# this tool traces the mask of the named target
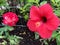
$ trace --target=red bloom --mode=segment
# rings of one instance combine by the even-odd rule
[[[17,22],[19,20],[17,15],[15,13],[11,12],[6,12],[8,13],[4,13],[3,16],[3,24],[11,26],[14,26]]]
[[[38,32],[41,37],[44,38],[50,38],[54,30],[56,30],[59,25],[59,20],[57,16],[53,13],[53,11],[52,7],[48,4],[45,4],[39,7],[39,8],[35,6],[32,6],[30,10],[30,18],[27,23],[28,28],[32,31],[34,32]]]

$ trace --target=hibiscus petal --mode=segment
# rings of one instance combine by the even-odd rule
[[[48,15],[53,13],[53,10],[51,6],[49,5],[51,4],[45,4],[39,7],[40,11],[43,15],[44,16],[48,18],[52,16],[53,15]]]
[[[54,14],[50,14],[53,15],[47,22],[46,24],[48,29],[52,30],[56,30],[58,28],[59,24],[59,18]]]
[[[40,15],[39,12],[40,12],[38,7],[34,6],[32,6],[30,10],[30,18],[33,20],[40,20],[39,15]]]
[[[53,31],[47,29],[47,28],[45,24],[42,24],[37,30],[38,33],[43,39],[47,39],[51,37]]]
[[[36,30],[36,25],[34,24],[38,21],[29,20],[27,23],[27,26],[30,30],[35,32]]]

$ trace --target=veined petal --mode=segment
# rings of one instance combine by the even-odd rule
[[[45,4],[39,7],[40,11],[43,15],[44,16],[48,18],[52,16],[53,15],[48,15],[53,13],[53,10],[51,6],[49,5],[51,4]]]
[[[27,23],[27,27],[32,31],[36,31],[35,21],[29,20]]]
[[[40,20],[39,15],[40,15],[39,12],[40,12],[38,7],[36,6],[32,6],[30,10],[30,19],[35,20]]]
[[[56,30],[58,28],[59,24],[59,18],[54,14],[50,14],[53,15],[50,19],[48,19],[46,24],[48,29],[52,30]]]
[[[42,24],[37,30],[38,33],[43,39],[47,39],[51,37],[53,31],[47,29],[47,28],[45,24]]]
[[[32,31],[36,32],[37,28],[41,25],[41,22],[39,21],[35,21],[30,19],[27,23],[27,27]]]

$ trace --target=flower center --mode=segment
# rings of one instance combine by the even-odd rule
[[[38,27],[40,26],[40,22],[36,22],[35,24],[37,28]]]
[[[42,20],[45,24],[47,22],[47,18],[44,16],[43,18],[42,16]]]

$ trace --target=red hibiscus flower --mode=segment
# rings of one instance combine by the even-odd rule
[[[15,13],[11,12],[6,12],[8,13],[4,13],[2,17],[3,17],[3,24],[11,26],[14,26],[17,22],[19,20],[17,15]]]
[[[39,8],[35,6],[32,6],[30,10],[30,19],[28,20],[27,25],[30,30],[34,32],[38,32],[38,33],[41,37],[45,39],[46,38],[50,38],[53,32],[53,31],[57,29],[59,25],[59,20],[57,16],[53,13],[53,9],[52,8],[49,4],[45,4],[39,7]]]

